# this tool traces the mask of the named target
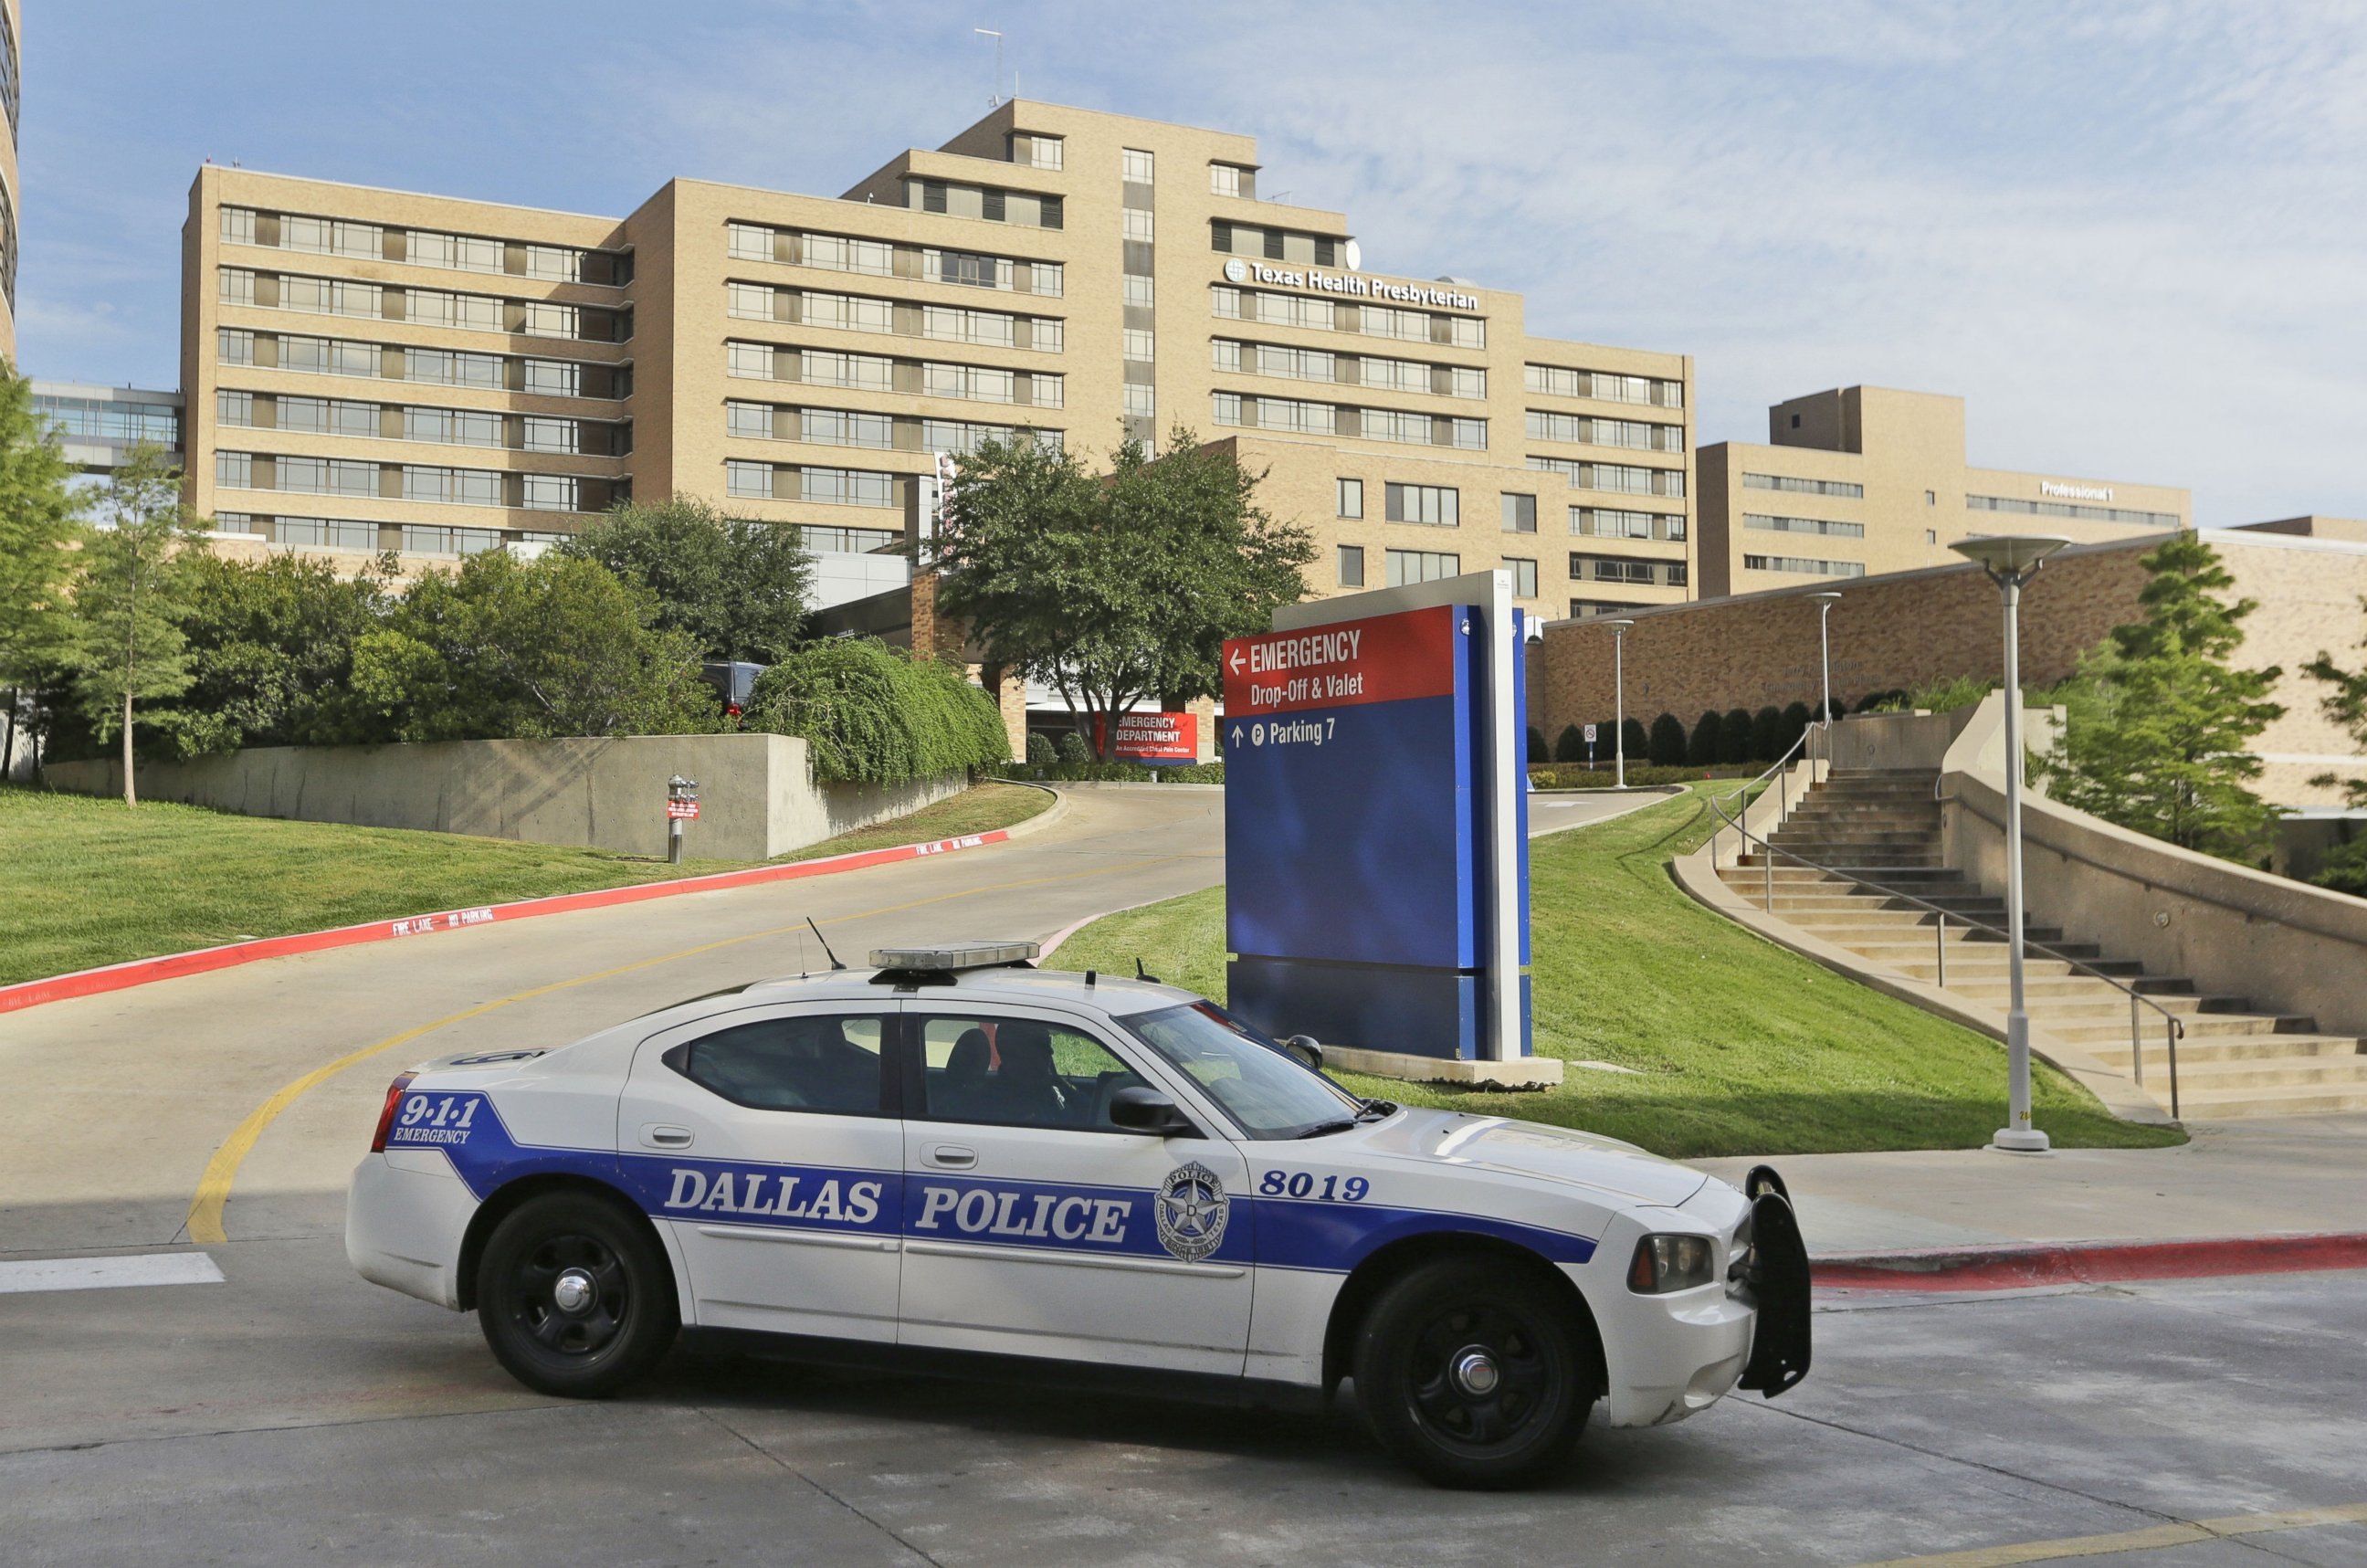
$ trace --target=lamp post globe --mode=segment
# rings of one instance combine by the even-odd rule
[[[1632,619],[1619,618],[1605,621],[1614,636],[1614,789],[1625,789],[1624,761],[1624,634],[1635,623]]]
[[[2024,767],[2021,731],[2022,705],[2019,665],[2018,628],[2021,589],[2050,556],[2073,541],[2058,535],[1978,536],[1954,542],[1951,548],[1981,566],[2000,590],[2003,610],[2005,714],[2007,898],[2010,994],[2007,1030],[2010,1085],[2009,1124],[1995,1134],[1991,1147],[2010,1153],[2044,1153],[2050,1146],[2048,1136],[2033,1125],[2028,1014],[2026,1010],[2024,937],[2026,921],[2021,810]]]

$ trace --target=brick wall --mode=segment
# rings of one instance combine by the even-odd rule
[[[2263,793],[2284,804],[2333,803],[2337,794],[2306,782],[2329,767],[2367,777],[2367,757],[2344,765],[2359,747],[2318,712],[2322,686],[2297,672],[2322,647],[2355,668],[2367,631],[2367,551],[2280,540],[2246,540],[2214,530],[2211,537],[2244,595],[2259,600],[2239,663],[2284,667],[2276,697],[2288,710],[2257,742],[2269,762]],[[1817,702],[1819,692],[1818,612],[1814,585],[1637,613],[1625,653],[1625,711],[1646,722],[1666,710],[1691,726],[1704,710]],[[1852,708],[1868,693],[1960,676],[2001,677],[2003,629],[1998,589],[1969,564],[1854,580],[1830,613],[1833,694]],[[2072,549],[2052,560],[2023,593],[2022,672],[2029,687],[2058,682],[2117,624],[2135,619],[2146,574],[2138,562],[2155,539]],[[1614,710],[1613,632],[1597,623],[1569,621],[1549,625],[1531,664],[1530,722],[1550,739],[1567,723],[1607,721]],[[2276,762],[2278,755],[2319,760]]]

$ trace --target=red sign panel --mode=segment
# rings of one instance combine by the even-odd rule
[[[695,800],[669,800],[667,806],[667,814],[670,819],[693,820],[699,816],[699,802]]]
[[[1198,756],[1197,716],[1188,712],[1131,712],[1117,716],[1115,756],[1117,760],[1148,763],[1195,763]],[[1104,737],[1104,720],[1095,718],[1096,750]]]
[[[1223,653],[1227,720],[1310,709],[1342,707],[1453,695],[1455,687],[1455,642],[1459,610],[1445,605],[1354,621],[1227,641]]]

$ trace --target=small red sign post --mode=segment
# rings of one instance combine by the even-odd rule
[[[673,800],[667,803],[667,815],[671,820],[696,820],[699,814],[699,802],[695,800]]]
[[[1197,716],[1191,712],[1127,712],[1116,716],[1116,759],[1150,765],[1195,763],[1198,756]],[[1098,750],[1105,736],[1105,721],[1097,718],[1094,729]]]

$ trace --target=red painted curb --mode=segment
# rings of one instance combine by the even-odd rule
[[[480,926],[697,892],[725,890],[840,872],[980,846],[1006,840],[1010,830],[999,829],[980,834],[841,855],[780,866],[765,866],[680,880],[644,883],[448,911],[249,941],[141,960],[0,987],[0,1013],[281,957]]]
[[[1911,1251],[1811,1260],[1812,1284],[1821,1288],[1939,1292],[1998,1290],[2056,1285],[2367,1268],[2367,1233],[2350,1233],[2143,1243],[2089,1243]]]

